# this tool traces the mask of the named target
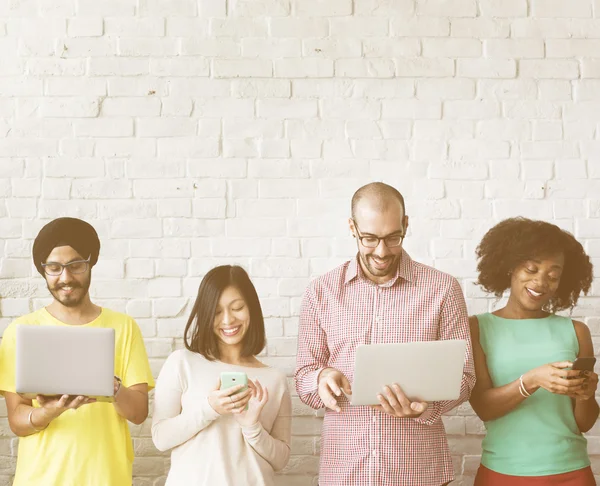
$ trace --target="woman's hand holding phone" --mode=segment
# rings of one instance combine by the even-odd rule
[[[575,394],[574,398],[577,400],[587,400],[594,397],[598,386],[598,375],[594,372],[594,368],[596,361],[596,357],[578,357],[573,363],[572,370],[580,370],[580,377],[584,378],[585,380],[581,390]]]
[[[580,393],[585,392],[584,385],[588,379],[584,375],[580,375],[580,371],[568,369],[572,367],[572,363],[568,361],[547,364],[531,370],[523,375],[523,381],[526,391],[532,393],[541,387],[552,393],[557,394],[566,395],[576,399]]]
[[[245,412],[244,410],[234,416],[235,420],[242,426],[252,426],[258,422],[262,411],[268,400],[268,389],[257,380],[253,382],[249,380],[249,389],[252,389],[252,396],[248,403],[248,408]]]
[[[240,392],[247,385],[243,384],[237,385],[221,390],[221,380],[219,379],[216,387],[208,396],[208,400],[210,405],[215,411],[221,415],[232,414],[240,414],[244,409],[248,403],[252,395],[252,387],[249,385],[247,389]]]
[[[587,400],[595,397],[596,392],[598,385],[599,379],[598,374],[592,371],[583,371],[581,375],[585,376],[586,381],[583,386],[582,390],[575,394],[574,398],[578,400]]]

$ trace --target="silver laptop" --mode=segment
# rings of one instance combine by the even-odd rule
[[[459,397],[465,357],[466,340],[445,340],[389,344],[359,345],[356,352],[354,381],[352,386],[351,405],[379,405],[377,395],[381,393],[384,386],[396,383],[400,386],[407,397],[413,401],[455,400]]]
[[[33,398],[37,395],[83,395],[102,401],[112,401],[113,391],[115,340],[115,333],[113,328],[91,328],[70,326],[40,325],[17,325],[16,332],[16,392],[27,398]]]

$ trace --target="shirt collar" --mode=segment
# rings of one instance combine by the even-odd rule
[[[408,254],[403,248],[401,255],[400,261],[397,267],[394,277],[389,281],[382,285],[383,286],[387,287],[395,285],[398,279],[401,278],[406,281],[412,281],[413,275],[413,267],[414,263]],[[344,283],[347,284],[355,278],[359,278],[367,280],[361,267],[359,261],[360,257],[358,253],[349,263],[346,273]]]

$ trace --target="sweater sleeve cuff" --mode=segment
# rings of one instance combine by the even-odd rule
[[[259,436],[263,429],[262,424],[258,422],[254,424],[249,426],[243,426],[241,429],[243,434],[245,438],[249,439],[253,439]]]
[[[198,421],[205,421],[209,420],[211,421],[215,420],[220,417],[220,414],[213,409],[208,400],[207,396],[203,401],[200,413],[198,417]]]

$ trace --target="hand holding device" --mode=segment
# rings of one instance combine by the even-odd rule
[[[252,392],[248,385],[248,381],[246,373],[240,372],[222,372],[219,381],[215,390],[209,394],[208,399],[209,403],[214,410],[221,415],[240,413],[247,405],[251,397]]]
[[[585,379],[582,389],[576,396],[575,399],[586,400],[594,397],[598,386],[598,376],[594,371],[594,366],[596,362],[596,357],[578,357],[573,363],[572,370],[578,370]]]
[[[320,373],[318,379],[318,393],[325,406],[333,411],[340,412],[341,410],[337,402],[337,397],[341,397],[342,391],[347,395],[352,394],[351,386],[347,378],[338,370],[334,368],[325,368]]]
[[[427,402],[412,401],[406,397],[398,383],[395,383],[384,387],[383,391],[378,395],[378,399],[381,403],[372,407],[398,418],[416,418],[426,411],[429,405]]]
[[[577,357],[573,363],[572,370],[590,371],[594,371],[594,367],[596,362],[596,357]]]
[[[572,367],[573,363],[569,361],[563,361],[543,365],[531,370],[521,376],[526,390],[531,394],[541,387],[552,393],[570,396],[576,398],[583,390],[583,385],[587,379],[580,377],[581,371],[568,369]]]
[[[266,387],[261,384],[257,379],[253,382],[249,382],[253,384],[252,396],[245,410],[240,413],[235,415],[234,417],[241,426],[251,426],[255,424],[259,421],[260,415],[264,407],[268,401],[268,391]]]
[[[231,397],[232,402],[237,402],[238,400],[237,394],[246,391],[249,383],[247,375],[243,372],[222,372],[220,377],[221,381],[221,389],[231,388],[242,383],[243,387],[239,392],[235,392]],[[243,408],[240,404],[237,408]],[[243,410],[247,410],[247,406]]]
[[[42,412],[47,419],[53,420],[69,409],[76,409],[83,405],[96,402],[95,399],[84,396],[76,396],[66,395],[50,396],[38,395],[36,399],[40,405]]]

